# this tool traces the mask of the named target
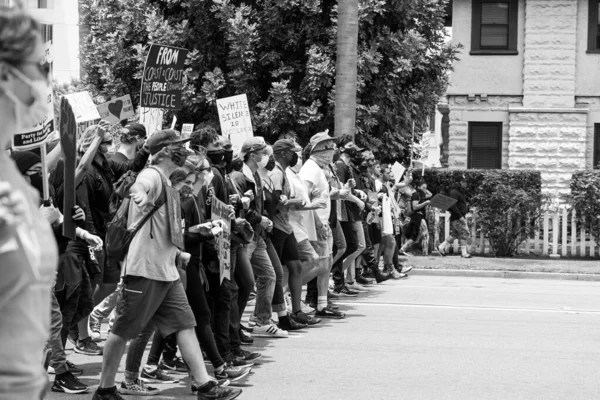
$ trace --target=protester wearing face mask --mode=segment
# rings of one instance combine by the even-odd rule
[[[40,197],[20,173],[7,153],[3,150],[0,155],[0,202],[5,213],[0,226],[0,263],[3,267],[0,282],[0,357],[6,367],[0,369],[0,398],[15,400],[42,399],[47,380],[40,358],[50,332],[50,299],[53,280],[58,258],[56,243],[50,227],[39,211]],[[48,84],[48,69],[41,64],[45,54],[40,35],[41,27],[34,19],[18,6],[0,6],[0,120],[2,124],[0,131],[0,148],[5,149],[9,147],[14,134],[43,120],[47,113],[47,104],[44,94]]]
[[[135,158],[136,153],[142,148],[147,134],[144,125],[137,123],[132,123],[127,125],[120,131],[120,144],[116,153],[110,159],[121,162],[126,162]]]

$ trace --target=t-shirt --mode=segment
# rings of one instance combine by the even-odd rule
[[[323,224],[328,224],[331,208],[329,189],[329,183],[323,171],[316,162],[309,158],[304,164],[301,169],[299,175],[301,179],[307,182],[311,182],[314,186],[313,191],[315,188],[321,190],[320,198],[326,200],[326,207],[315,211],[317,215]]]
[[[124,154],[117,152],[111,156],[111,160],[121,162],[128,162],[129,160]]]
[[[274,186],[274,191],[279,191],[289,199],[290,197],[290,184],[284,173],[283,169],[279,163],[276,163],[275,168],[271,171],[269,175]],[[273,220],[274,228],[282,231],[288,234],[292,233],[292,228],[289,222],[289,209],[285,207],[276,208]]]
[[[350,201],[344,200],[342,203],[346,212],[342,211],[342,216],[341,220],[350,222],[362,220],[362,213],[360,209],[356,203]],[[338,177],[342,184],[346,184],[349,179],[355,179],[352,170],[353,169],[342,160],[338,160],[335,164]]]
[[[421,204],[426,201],[424,194],[418,190],[412,194],[411,198],[411,202],[418,201],[418,204]],[[421,214],[424,218],[426,215],[426,207],[424,207],[418,210],[415,210],[413,206],[413,210],[415,214],[416,213]]]
[[[139,276],[158,281],[175,281],[179,279],[179,275],[177,271],[175,262],[178,249],[171,241],[169,218],[166,205],[162,205],[154,214],[141,228],[131,242],[129,250],[124,264],[125,274]],[[134,229],[146,214],[150,212],[160,197],[163,190],[162,187],[161,172],[153,168],[148,168],[139,173],[135,183],[143,183],[150,188],[148,195],[149,202],[142,209],[132,201],[129,208],[128,229]],[[163,175],[168,185],[171,185],[169,180]],[[180,220],[171,222],[181,224]]]
[[[289,209],[289,221],[293,231],[295,239],[299,242],[304,240],[315,241],[317,240],[316,228],[315,226],[313,212],[312,210],[308,211]],[[286,172],[287,179],[290,184],[291,198],[296,199],[303,199],[306,203],[310,202],[307,189],[306,187],[300,178],[294,171],[287,167]]]

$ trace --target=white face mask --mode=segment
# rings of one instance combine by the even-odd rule
[[[13,93],[5,89],[4,90],[7,96],[15,105],[15,114],[18,130],[34,127],[44,121],[48,113],[48,106],[46,94],[48,93],[48,83],[44,80],[31,80],[18,70],[11,67],[13,74],[30,87],[31,95],[34,99],[31,105],[26,105]]]
[[[260,160],[261,161],[257,161],[257,164],[259,168],[265,168],[269,161],[269,155],[263,155]]]

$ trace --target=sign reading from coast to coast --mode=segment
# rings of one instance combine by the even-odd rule
[[[76,144],[78,136],[78,125],[101,119],[99,113],[88,92],[81,92],[66,95],[61,99],[60,116],[60,135],[61,145],[64,155],[64,161],[65,165],[64,172],[64,212],[63,235],[68,238],[75,239],[75,231],[76,227],[72,217],[72,211],[76,201],[75,188],[76,152]]]
[[[183,81],[185,66],[185,60],[187,56],[188,50],[165,45],[151,44],[143,72],[140,105],[142,107],[166,109],[181,109],[182,105]]]
[[[230,211],[227,205],[215,197],[212,197],[211,215],[212,221],[219,220],[223,221],[222,227],[223,231],[219,236],[215,238],[215,245],[219,252],[220,278],[220,283],[222,283],[225,278],[231,279],[230,243],[231,237],[230,231],[231,221],[229,217]]]
[[[121,121],[135,116],[135,114],[130,96],[131,95],[126,95],[121,97],[117,98],[105,103],[98,105],[97,108],[100,115],[101,119],[105,120],[111,123],[117,123]]]
[[[250,111],[246,94],[216,100],[222,134],[230,139],[234,148],[241,149],[243,142],[247,139],[254,136],[253,133],[252,123],[250,115]]]

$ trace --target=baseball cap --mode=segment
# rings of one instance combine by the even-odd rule
[[[333,142],[335,139],[328,134],[329,130],[325,130],[327,131],[317,133],[311,137],[310,142],[312,149],[315,149],[316,146],[324,142],[329,141]]]
[[[137,123],[131,123],[126,125],[123,129],[122,133],[127,134],[131,136],[138,136],[142,138],[146,138],[147,134],[145,126],[141,124]]]
[[[252,137],[243,142],[242,147],[240,151],[240,158],[244,158],[246,154],[266,149],[267,145],[263,137]]]
[[[284,151],[288,150],[292,152],[297,152],[302,150],[302,147],[301,147],[291,139],[281,139],[277,141],[276,141],[274,145],[272,146],[274,154],[275,153],[280,153]]]
[[[167,129],[165,130],[161,130],[156,132],[147,140],[146,145],[147,145],[151,155],[154,155],[164,148],[174,144],[180,144],[188,142],[192,139],[190,138],[186,138],[182,139],[175,130]]]

